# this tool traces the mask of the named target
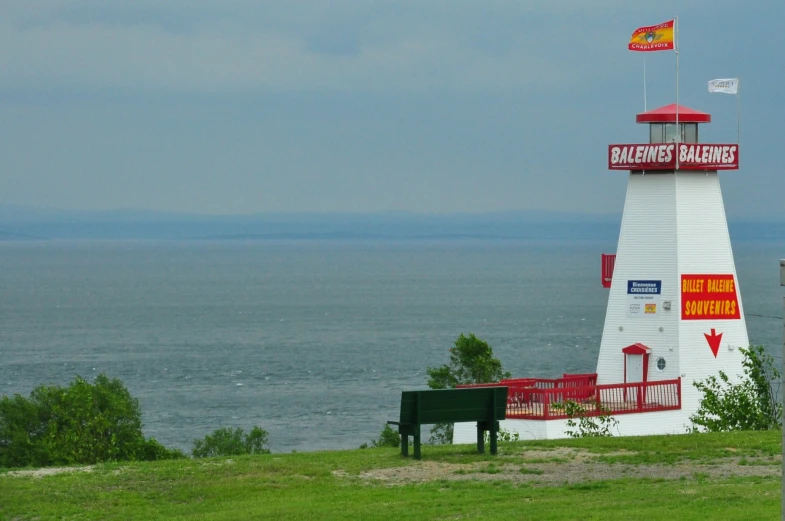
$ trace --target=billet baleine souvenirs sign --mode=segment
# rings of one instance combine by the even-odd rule
[[[674,170],[678,161],[678,168],[685,170],[734,170],[739,168],[739,144],[713,144],[661,143],[659,144],[619,144],[609,145],[608,154],[608,169],[613,170]]]
[[[626,316],[630,318],[647,317],[655,317],[660,306],[661,288],[661,280],[627,280],[627,305]]]
[[[681,274],[681,320],[690,320],[740,319],[740,312],[734,276],[730,274]]]

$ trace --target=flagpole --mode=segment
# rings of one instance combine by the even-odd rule
[[[644,108],[644,112],[648,111],[647,110],[647,89],[646,66],[646,57],[644,52],[643,69],[643,80]]]
[[[676,56],[676,109],[675,113],[676,125],[676,161],[675,165],[677,171],[679,168],[679,144],[680,140],[679,115],[679,60],[678,37],[678,16],[676,16],[674,20],[674,31],[675,35],[674,42],[674,48]]]
[[[740,78],[737,78],[737,94],[736,92],[737,100],[737,145],[741,144],[740,143]]]

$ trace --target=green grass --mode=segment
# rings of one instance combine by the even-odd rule
[[[396,449],[382,448],[327,452],[282,454],[146,463],[116,463],[95,466],[92,472],[65,473],[41,478],[12,476],[0,471],[0,520],[147,520],[156,519],[195,520],[302,519],[306,520],[447,519],[627,520],[776,519],[780,518],[780,476],[714,479],[702,470],[682,479],[623,478],[605,480],[589,479],[574,483],[545,483],[538,467],[525,457],[528,451],[565,448],[590,453],[584,465],[600,462],[634,466],[654,463],[725,464],[729,461],[779,461],[781,432],[763,432],[502,443],[497,456],[475,454],[472,446],[425,446],[422,462],[401,458]],[[458,466],[461,470],[436,474],[427,480],[399,482],[367,476],[367,472],[416,471],[430,467]],[[576,465],[572,457],[546,465]]]

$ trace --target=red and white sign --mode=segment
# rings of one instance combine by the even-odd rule
[[[678,161],[678,168],[685,170],[734,170],[739,168],[739,144],[694,144],[680,143],[677,148],[676,143],[662,143],[660,144],[623,144],[609,145],[608,156],[608,169],[613,170],[674,170]]]
[[[737,295],[735,280],[733,274],[713,274],[709,275],[691,274],[681,274],[681,320],[690,320],[740,319],[740,308]]]

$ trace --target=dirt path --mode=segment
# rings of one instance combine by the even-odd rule
[[[76,467],[49,467],[26,470],[11,471],[5,474],[9,476],[30,477],[44,477],[58,474],[76,472],[93,472],[93,466],[78,466]]]
[[[781,458],[747,458],[743,461],[739,458],[712,459],[705,463],[643,464],[606,463],[598,460],[599,455],[575,449],[560,448],[556,450],[546,451],[527,450],[519,454],[500,456],[497,461],[465,464],[427,461],[415,461],[407,466],[375,470],[361,474],[359,479],[380,482],[392,485],[439,480],[485,480],[494,481],[505,480],[542,486],[555,486],[573,483],[630,478],[672,479],[723,478],[737,476],[780,476],[782,471]]]

